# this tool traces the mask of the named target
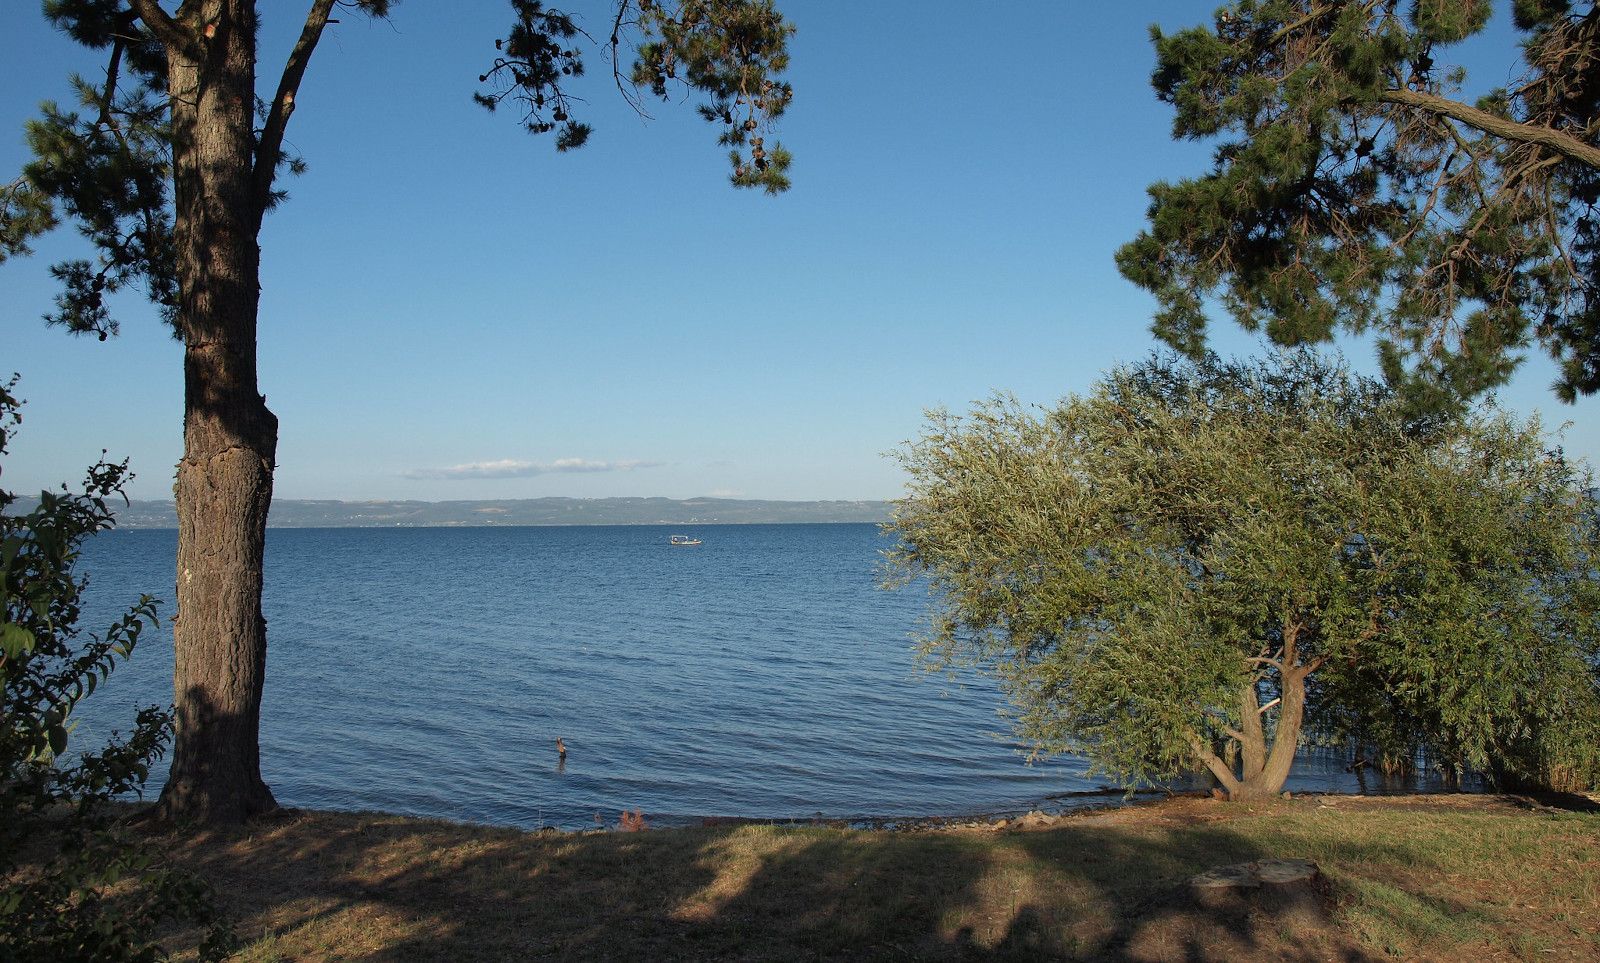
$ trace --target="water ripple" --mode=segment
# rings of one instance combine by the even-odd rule
[[[709,527],[699,549],[668,548],[669,529],[646,527],[270,530],[267,553],[268,683],[262,715],[263,774],[283,804],[324,808],[373,809],[484,822],[580,828],[634,806],[670,820],[708,814],[781,818],[929,815],[1027,807],[1053,793],[1094,788],[1077,759],[1028,766],[1009,740],[994,738],[1002,699],[983,679],[959,686],[916,669],[909,642],[927,603],[917,590],[878,590],[874,568],[885,543],[871,525]],[[175,532],[125,531],[99,536],[84,557],[95,578],[88,614],[93,625],[142,591],[171,597]],[[147,642],[87,706],[80,739],[128,723],[132,705],[171,700],[170,638]],[[565,767],[554,756],[557,735],[570,747]]]

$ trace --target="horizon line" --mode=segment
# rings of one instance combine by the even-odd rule
[[[578,501],[633,500],[744,502],[760,502],[790,504],[844,503],[849,504],[884,503],[898,500],[894,498],[767,498],[739,496],[697,495],[680,498],[656,495],[572,496],[547,495],[541,496],[437,499],[405,498],[340,498],[272,497],[272,503],[289,502],[350,504],[447,504],[467,502],[522,502],[555,500]],[[175,498],[129,498],[129,503],[175,504]],[[37,496],[18,496],[25,498],[37,498]]]

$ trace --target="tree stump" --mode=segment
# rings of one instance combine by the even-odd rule
[[[1316,885],[1321,873],[1313,861],[1301,859],[1269,859],[1219,867],[1193,877],[1189,883],[1190,894],[1200,907],[1210,910],[1236,913],[1259,909],[1273,913],[1292,912],[1321,912],[1321,902]]]

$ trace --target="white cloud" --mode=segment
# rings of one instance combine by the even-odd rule
[[[442,468],[415,468],[402,473],[404,477],[421,480],[469,480],[535,477],[539,475],[559,473],[584,473],[623,472],[660,466],[660,462],[637,460],[608,461],[577,458],[562,458],[548,463],[508,459],[471,463]]]

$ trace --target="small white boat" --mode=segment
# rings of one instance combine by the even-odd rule
[[[673,546],[697,546],[702,544],[702,540],[686,535],[672,535],[669,539],[669,544]]]

